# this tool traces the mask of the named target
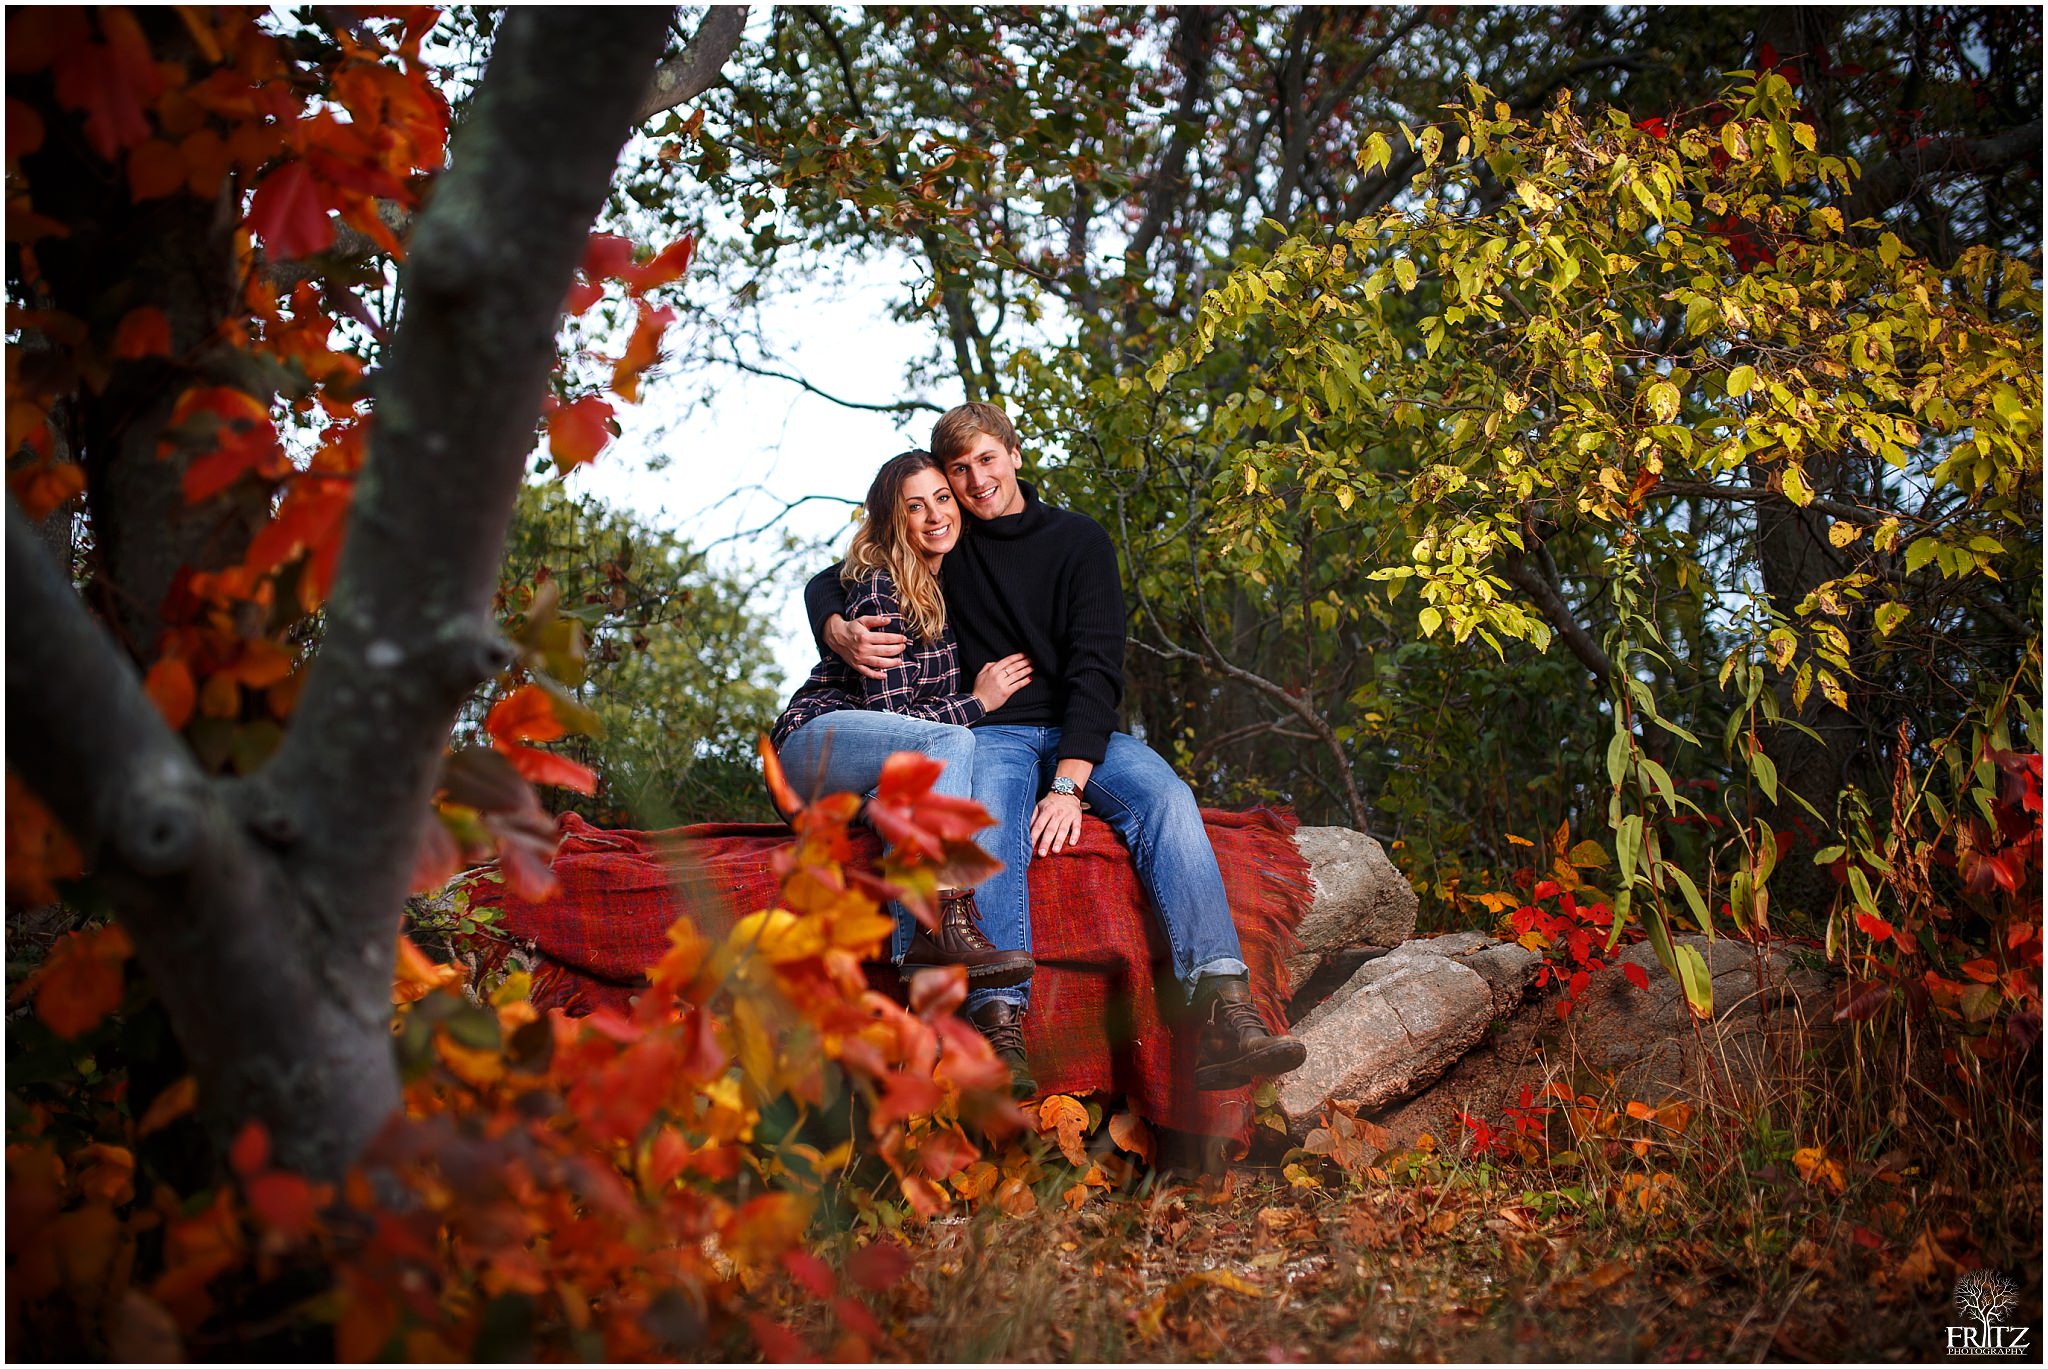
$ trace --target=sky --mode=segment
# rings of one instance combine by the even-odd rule
[[[933,412],[879,413],[837,405],[785,380],[756,376],[725,366],[683,373],[667,364],[649,380],[641,405],[620,407],[621,436],[595,461],[568,476],[569,487],[633,511],[655,526],[679,531],[699,547],[728,538],[712,557],[721,566],[764,569],[781,557],[781,533],[828,538],[843,551],[853,510],[881,463],[900,451],[927,443]],[[870,404],[922,397],[943,406],[959,401],[959,393],[908,394],[906,376],[911,359],[929,350],[929,329],[889,319],[888,305],[906,294],[902,265],[846,262],[815,272],[809,282],[761,306],[758,326],[777,351],[775,366],[830,394]],[[776,628],[776,654],[785,698],[817,660],[797,593],[810,573],[830,561],[824,556],[794,562],[757,593],[756,606]],[[664,468],[649,470],[649,459],[666,456]]]

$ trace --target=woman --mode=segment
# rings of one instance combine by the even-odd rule
[[[943,474],[930,452],[912,449],[886,462],[870,486],[860,524],[839,572],[847,587],[847,616],[880,615],[891,619],[888,629],[910,638],[903,656],[877,680],[862,676],[827,651],[775,723],[770,735],[790,784],[801,793],[871,792],[890,753],[917,750],[945,764],[933,787],[939,793],[971,799],[974,742],[967,726],[998,707],[1031,679],[1030,663],[1021,653],[983,667],[971,691],[961,692],[955,636],[948,625],[939,582],[940,563],[960,538],[960,515]],[[897,922],[890,953],[906,977],[922,968],[963,964],[971,988],[1006,988],[1028,980],[1033,965],[1028,950],[998,950],[982,933],[972,890],[941,889],[939,926],[934,933],[918,928],[901,908],[892,908]]]

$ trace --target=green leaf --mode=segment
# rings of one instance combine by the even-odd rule
[[[1672,947],[1676,954],[1677,977],[1686,997],[1688,1005],[1695,1017],[1703,1021],[1712,1018],[1713,1002],[1711,978],[1704,960],[1697,948],[1689,944],[1680,944]]]
[[[1675,879],[1702,932],[1712,939],[1714,932],[1704,899],[1689,875],[1677,864],[1666,860],[1661,867]]]
[[[1778,777],[1775,763],[1769,755],[1759,750],[1751,757],[1751,767],[1756,778],[1768,801],[1774,804],[1778,803]]]
[[[1930,537],[1923,537],[1915,540],[1908,546],[1906,558],[1906,569],[1909,574],[1917,572],[1935,557],[1941,546],[1937,539]]]
[[[1725,390],[1730,397],[1739,398],[1747,394],[1755,383],[1756,375],[1753,367],[1746,364],[1737,366],[1728,373]]]
[[[1413,260],[1405,256],[1396,259],[1391,266],[1397,282],[1404,293],[1413,290],[1418,280],[1418,270]]]

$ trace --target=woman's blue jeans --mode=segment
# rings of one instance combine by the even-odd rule
[[[810,720],[788,736],[778,753],[790,785],[806,800],[841,791],[872,795],[887,757],[897,751],[917,751],[944,763],[944,768],[932,787],[936,793],[959,797],[974,796],[975,736],[965,727],[881,711],[839,710]],[[900,962],[917,925],[908,911],[893,902],[888,906],[896,924],[890,943],[890,961]]]
[[[1244,974],[1246,969],[1216,859],[1191,790],[1165,760],[1132,736],[1115,732],[1083,793],[1084,802],[1122,836],[1168,941],[1174,975],[1192,997],[1198,978],[1211,974]],[[999,823],[977,835],[984,848],[1003,862],[1003,868],[977,888],[984,933],[1000,949],[1031,949],[1027,877],[1032,854],[1030,819],[1058,764],[1059,728],[984,724],[974,728],[973,795]],[[970,991],[965,1004],[969,1010],[994,999],[1028,1003],[1028,986]]]

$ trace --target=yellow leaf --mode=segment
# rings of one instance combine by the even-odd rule
[[[1845,547],[1857,540],[1861,530],[1859,526],[1853,523],[1837,521],[1831,524],[1828,531],[1828,538],[1831,545],[1838,548]]]

